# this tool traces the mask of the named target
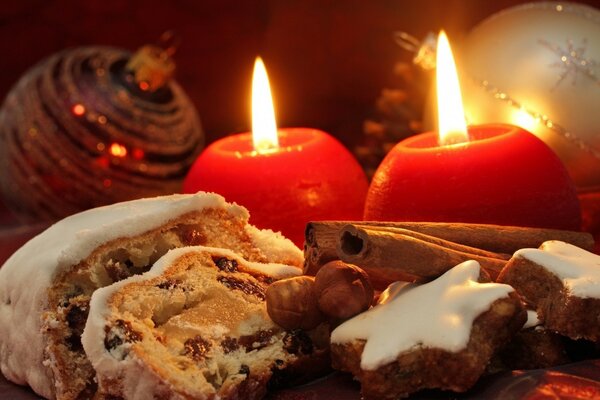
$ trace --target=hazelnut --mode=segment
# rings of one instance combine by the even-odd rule
[[[368,309],[373,301],[374,291],[366,272],[356,266],[339,261],[332,261],[322,266],[315,276],[315,290],[318,301],[318,305],[321,311],[330,317],[341,319],[347,319]]]
[[[304,276],[299,276],[274,282],[267,288],[266,297],[267,311],[272,320],[277,324],[286,329],[311,329],[315,327],[325,320],[317,305],[317,298],[314,291],[314,277]]]

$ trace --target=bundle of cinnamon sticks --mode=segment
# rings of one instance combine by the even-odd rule
[[[376,286],[384,287],[391,282],[399,280],[412,282],[426,280],[439,276],[449,269],[462,262],[470,259],[477,260],[494,281],[501,270],[514,252],[522,248],[536,248],[548,240],[560,240],[588,250],[594,247],[594,239],[590,233],[548,229],[460,223],[333,221],[321,221],[308,223],[305,233],[305,259],[304,274],[313,275],[323,264],[336,259],[359,266],[367,272]]]

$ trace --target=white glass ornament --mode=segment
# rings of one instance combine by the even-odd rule
[[[564,2],[540,2],[521,5],[504,10],[486,19],[473,29],[462,44],[458,58],[466,115],[470,124],[501,122],[518,125],[531,131],[552,147],[566,165],[580,191],[600,189],[600,11],[589,6]]]

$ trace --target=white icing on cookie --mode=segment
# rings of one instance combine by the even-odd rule
[[[393,287],[389,297],[386,293],[384,302],[342,324],[332,332],[331,343],[345,343],[361,339],[366,341],[361,360],[361,367],[365,370],[374,370],[393,361],[402,353],[418,347],[439,348],[453,352],[461,351],[467,347],[473,322],[477,317],[487,310],[494,301],[508,296],[514,289],[508,285],[493,283],[477,283],[480,271],[479,262],[469,260],[456,266],[434,281],[421,285],[405,285]]]
[[[539,319],[537,312],[534,310],[529,310],[528,308],[527,313],[527,320],[525,324],[522,329],[526,329],[541,325],[541,321]]]
[[[41,334],[41,314],[46,306],[46,291],[56,275],[87,257],[97,247],[118,238],[138,235],[161,226],[171,220],[188,213],[206,208],[220,208],[247,221],[249,216],[246,209],[235,204],[228,204],[221,195],[200,192],[196,194],[184,195],[180,194],[125,202],[89,210],[63,219],[32,239],[11,256],[0,269],[0,370],[11,381],[22,384],[28,384],[38,393],[49,398],[54,398],[49,370],[42,364],[44,344]],[[247,225],[246,229],[257,246],[268,245],[267,253],[277,253],[301,265],[303,257],[301,251],[290,241],[280,236],[268,238],[270,234]]]
[[[524,258],[533,262],[539,265],[555,275],[559,278],[572,295],[583,298],[600,298],[600,256],[592,253],[570,244],[563,242],[554,240],[543,243],[539,249],[522,249],[517,251],[513,256]]]

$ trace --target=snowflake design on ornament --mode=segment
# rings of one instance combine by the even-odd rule
[[[582,75],[587,77],[598,84],[598,78],[594,70],[599,65],[596,61],[590,58],[586,58],[587,43],[587,39],[583,38],[580,46],[576,47],[571,39],[566,39],[566,47],[561,47],[560,45],[554,44],[542,39],[539,40],[539,43],[550,50],[559,57],[559,61],[550,64],[550,67],[562,69],[558,79],[552,90],[558,87],[567,77],[572,76],[572,85],[576,85],[577,76]]]

